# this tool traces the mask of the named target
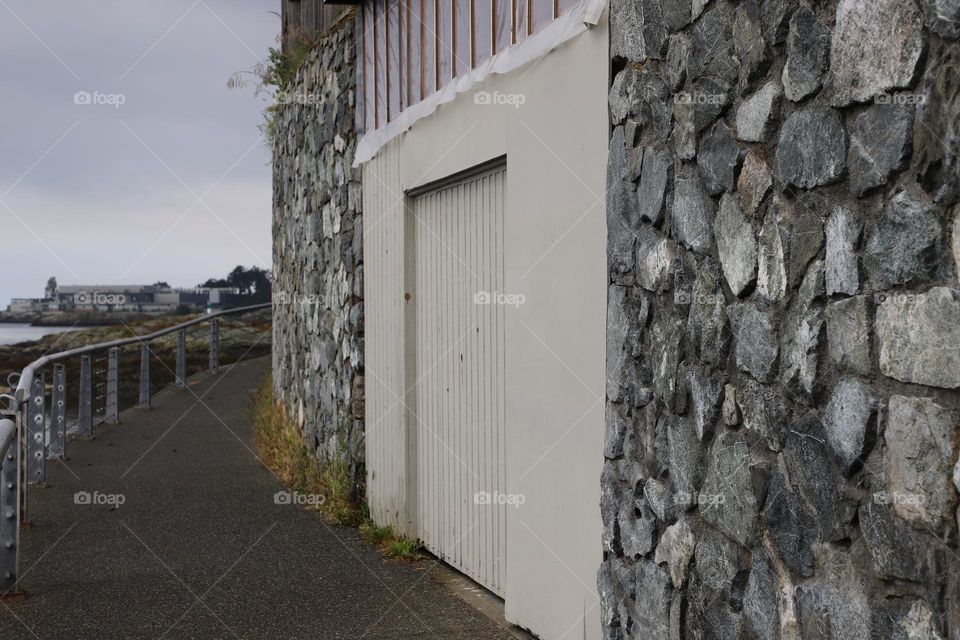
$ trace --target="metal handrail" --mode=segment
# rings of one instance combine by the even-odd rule
[[[234,309],[225,310],[205,315],[183,323],[154,332],[149,334],[95,344],[44,356],[33,362],[22,370],[14,396],[15,404],[9,408],[12,412],[17,410],[17,405],[29,399],[35,373],[47,365],[71,358],[109,349],[147,342],[172,334],[193,326],[207,322],[215,318],[246,313],[270,308],[273,303],[263,303]]]
[[[19,373],[12,373],[6,378],[10,387],[16,387],[12,394],[0,395],[7,407],[0,406],[0,600],[20,594],[18,573],[20,526],[29,522],[27,488],[45,483],[45,460],[64,459],[67,439],[66,418],[65,359],[80,357],[80,392],[77,424],[73,432],[76,438],[87,439],[93,437],[93,377],[104,370],[93,371],[91,353],[107,352],[104,423],[116,425],[119,421],[119,348],[130,345],[140,344],[139,408],[149,409],[151,404],[150,362],[151,352],[148,342],[177,333],[176,387],[185,387],[187,378],[187,328],[206,323],[210,323],[209,371],[217,371],[219,367],[220,318],[272,308],[272,301],[208,314],[149,334],[93,344],[44,356],[29,364]],[[44,368],[53,364],[53,388],[49,422],[47,416]]]

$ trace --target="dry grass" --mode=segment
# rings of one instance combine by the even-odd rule
[[[357,503],[351,496],[348,463],[344,460],[332,460],[321,467],[303,442],[300,429],[288,415],[284,406],[274,401],[271,377],[267,376],[257,395],[253,410],[255,441],[262,461],[294,492],[325,496],[319,511],[330,521],[345,526],[357,526],[366,520],[365,505]]]
[[[420,558],[419,545],[416,541],[396,534],[391,526],[378,526],[370,520],[365,502],[359,503],[351,497],[351,486],[348,462],[342,457],[328,462],[321,468],[302,440],[300,430],[281,404],[275,402],[271,378],[268,374],[260,389],[252,411],[255,433],[255,442],[262,461],[293,491],[305,494],[323,495],[325,499],[318,509],[326,519],[340,525],[358,527],[365,541],[381,550],[385,555],[398,560],[410,561]]]

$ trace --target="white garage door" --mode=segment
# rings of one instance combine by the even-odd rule
[[[417,486],[419,531],[423,544],[432,552],[499,595],[504,593],[506,561],[506,509],[503,496],[505,491],[504,306],[498,297],[504,285],[503,226],[506,179],[506,167],[498,166],[416,196],[413,205],[413,231],[416,283],[415,295],[416,333],[416,404],[418,471]]]

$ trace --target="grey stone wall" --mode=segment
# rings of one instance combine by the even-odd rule
[[[356,86],[353,20],[348,16],[330,30],[297,75],[277,112],[274,151],[274,208],[273,218],[274,332],[273,371],[275,392],[303,429],[305,442],[314,450],[320,463],[336,458],[349,460],[357,486],[363,479],[363,270],[360,171],[351,167],[357,138],[354,125]]]
[[[604,562],[598,576],[606,638],[960,639],[960,561],[958,538],[960,375],[960,206],[960,21],[958,0],[611,0],[612,85],[609,96],[612,130],[608,174],[609,275],[607,421],[602,496]]]

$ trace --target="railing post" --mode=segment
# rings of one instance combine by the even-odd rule
[[[180,388],[185,387],[186,381],[186,331],[182,328],[178,333],[176,367],[176,387]]]
[[[92,373],[91,360],[90,356],[81,356],[80,386],[79,389],[79,417],[77,434],[79,438],[88,438],[92,437]]]
[[[150,378],[150,350],[148,344],[144,342],[141,347],[140,379],[139,390],[138,407],[146,409],[149,409],[151,405]]]
[[[219,318],[214,318],[211,320],[210,331],[210,347],[209,368],[211,372],[216,372],[218,369],[219,332]]]
[[[108,357],[107,380],[106,405],[105,420],[106,424],[119,424],[118,395],[118,367],[119,349],[115,347],[109,350]]]
[[[19,539],[20,532],[19,468],[19,440],[18,421],[15,415],[7,413],[0,415],[0,443],[5,442],[9,443],[5,451],[0,446],[0,596],[17,594]]]
[[[65,368],[63,364],[55,364],[53,370],[53,392],[51,404],[50,438],[48,446],[48,457],[62,459],[65,455],[66,433],[66,391]]]
[[[29,485],[38,485],[43,483],[45,479],[45,472],[44,465],[46,411],[45,410],[45,384],[44,373],[34,376],[31,387],[27,408],[27,431],[26,435],[27,461],[27,481]]]

